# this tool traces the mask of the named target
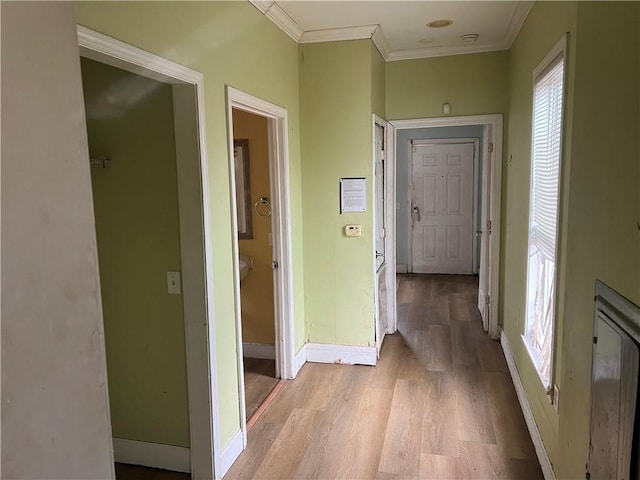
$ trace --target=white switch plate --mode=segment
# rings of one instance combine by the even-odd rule
[[[180,272],[167,272],[167,290],[168,294],[181,294]]]

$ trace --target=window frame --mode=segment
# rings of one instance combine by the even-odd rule
[[[532,90],[531,131],[529,200],[528,204],[527,221],[526,265],[525,274],[525,297],[523,331],[521,335],[524,344],[542,386],[551,402],[555,403],[554,395],[555,377],[555,363],[558,325],[559,273],[559,259],[562,224],[562,193],[564,154],[564,143],[567,96],[567,56],[568,34],[566,32],[536,67],[533,72]],[[560,124],[558,181],[556,239],[554,247],[554,263],[552,300],[553,302],[551,334],[551,345],[549,363],[549,379],[547,386],[538,367],[540,360],[539,354],[531,344],[528,335],[529,326],[528,322],[529,284],[529,263],[531,236],[532,197],[534,177],[535,115],[536,85],[556,66],[559,58],[561,58],[563,72],[562,83],[562,107]]]

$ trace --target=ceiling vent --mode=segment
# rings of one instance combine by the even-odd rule
[[[465,34],[460,37],[464,44],[469,45],[474,45],[479,37],[479,35],[477,34]]]

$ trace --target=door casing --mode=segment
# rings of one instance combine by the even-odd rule
[[[388,123],[394,131],[388,149],[394,152],[393,184],[395,185],[395,157],[397,138],[397,129],[411,129],[476,125],[489,125],[491,130],[489,142],[485,146],[485,153],[491,155],[491,171],[489,175],[490,201],[484,206],[487,222],[486,228],[490,225],[491,234],[489,241],[489,264],[486,272],[479,272],[488,276],[488,287],[489,309],[488,332],[492,339],[499,339],[499,323],[497,306],[499,301],[500,261],[501,209],[502,159],[503,125],[503,114],[489,114],[466,116],[428,118],[405,120],[395,120]],[[394,230],[393,243],[393,253],[396,248],[396,239]],[[387,203],[393,202],[395,208],[395,194]],[[390,320],[396,322],[395,316]]]
[[[184,314],[186,343],[190,438],[190,466],[192,478],[212,479],[221,477],[221,450],[219,444],[219,414],[217,392],[217,384],[212,247],[212,231],[210,207],[209,182],[204,111],[204,78],[202,73],[194,70],[82,26],[78,25],[77,30],[80,55],[93,60],[172,85],[175,97],[185,98],[187,86],[193,89],[191,103],[173,117],[195,114],[197,124],[194,129],[175,129],[177,144],[190,141],[197,135],[197,155],[184,155],[177,149],[178,200],[181,216],[180,231]],[[183,213],[185,209],[191,213],[188,221]],[[194,186],[201,191],[194,195]],[[179,105],[174,97],[174,108]],[[188,138],[177,138],[184,133]],[[202,254],[194,256],[194,250]]]
[[[385,211],[385,235],[384,239],[385,253],[385,259],[380,268],[384,270],[384,280],[386,284],[386,310],[387,322],[385,331],[380,331],[379,310],[378,268],[376,259],[377,213],[375,209],[377,192],[375,178],[372,182],[374,228],[372,234],[373,252],[372,250],[374,298],[374,322],[376,349],[379,358],[382,343],[385,335],[394,333],[396,329],[396,295],[395,280],[396,276],[395,255],[395,169],[394,161],[395,156],[392,152],[390,146],[394,142],[390,142],[392,128],[385,120],[374,114],[372,124],[372,170],[375,176],[377,159],[376,126],[383,127],[384,157],[384,181],[385,200],[383,207]]]
[[[292,251],[289,181],[288,136],[288,114],[286,109],[227,85],[226,90],[227,99],[228,139],[230,186],[233,232],[237,232],[237,214],[233,138],[233,108],[268,118],[269,166],[271,191],[273,255],[277,266],[274,270],[274,296],[276,376],[285,379],[293,379],[296,374],[294,367],[295,348],[294,339]],[[238,356],[237,368],[243,448],[247,447],[247,427],[242,333],[240,285],[240,275],[238,262],[234,260],[234,283],[237,348]],[[237,258],[239,252],[238,237],[234,233],[232,245],[233,257]]]

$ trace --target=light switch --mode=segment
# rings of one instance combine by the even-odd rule
[[[346,225],[345,228],[345,235],[349,237],[357,237],[361,236],[362,232],[361,231],[361,225]]]
[[[167,272],[167,288],[168,294],[181,294],[180,272]]]

